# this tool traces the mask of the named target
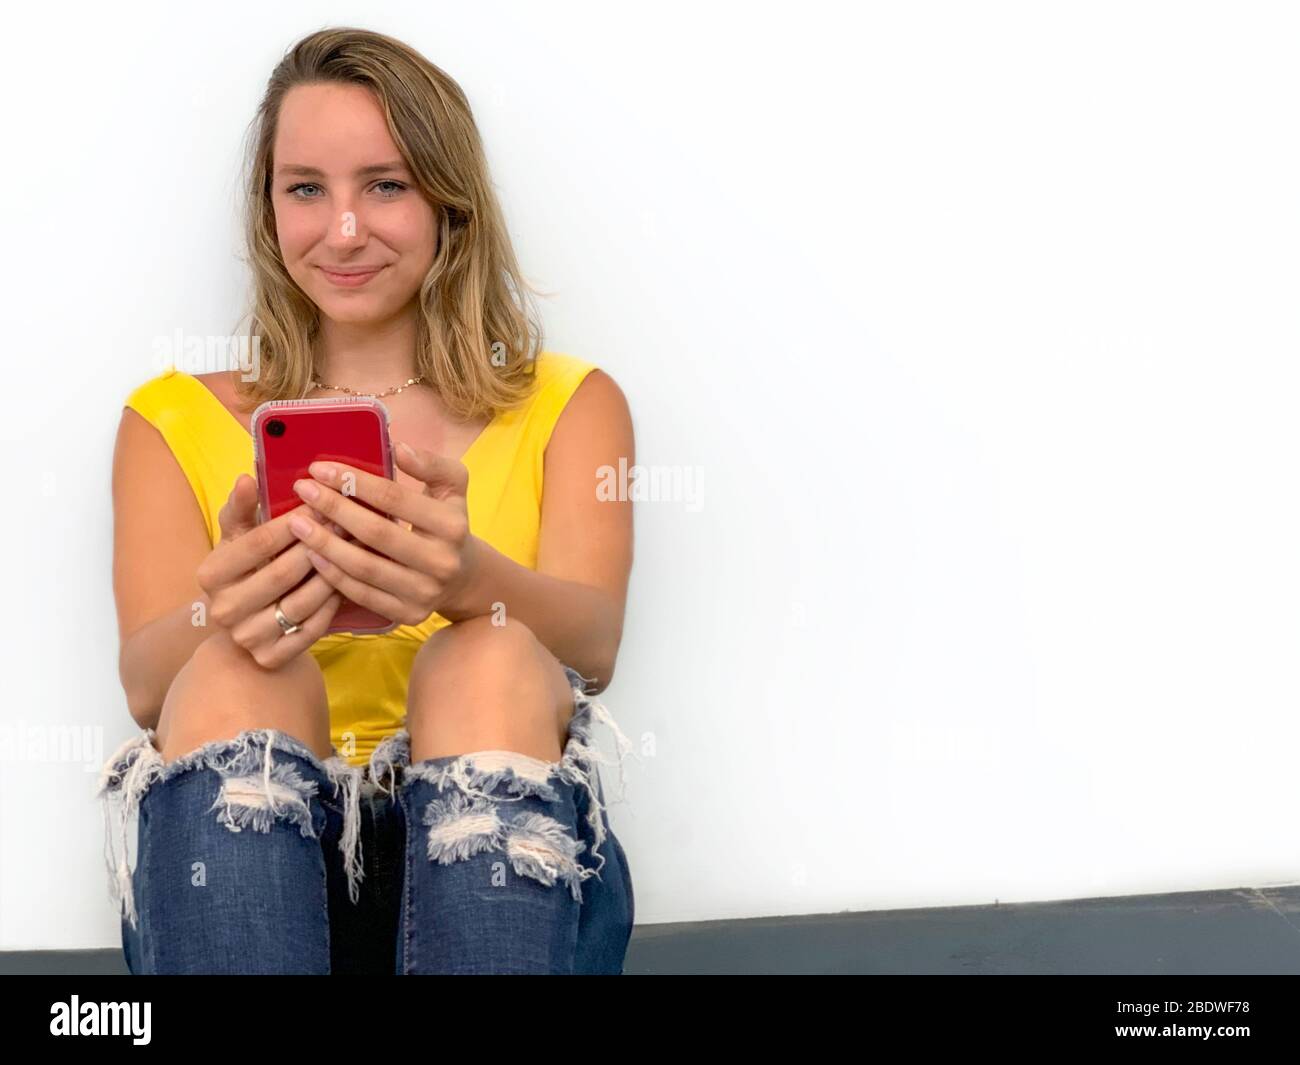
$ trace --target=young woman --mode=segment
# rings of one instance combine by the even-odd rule
[[[107,761],[100,782],[127,963],[133,973],[620,973],[635,911],[627,860],[606,819],[593,724],[611,726],[621,762],[631,746],[595,696],[610,682],[620,641],[633,542],[630,502],[597,499],[598,469],[635,461],[629,409],[614,380],[588,362],[542,348],[467,100],[454,80],[404,44],[377,33],[335,28],[303,38],[274,70],[254,125],[248,180],[248,243],[254,283],[255,374],[165,372],[133,390],[123,411],[114,458],[114,583],[121,637],[120,672],[131,714],[142,730]],[[375,394],[390,410],[397,465],[395,482],[327,462],[298,484],[300,508],[258,525],[249,415],[262,400]],[[325,634],[343,596],[400,623],[386,635]],[[359,501],[400,518],[386,522]]]

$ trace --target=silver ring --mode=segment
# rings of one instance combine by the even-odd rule
[[[301,624],[295,622],[291,622],[283,612],[278,601],[277,601],[275,609],[275,617],[282,630],[282,634],[286,636],[291,635],[301,630]]]

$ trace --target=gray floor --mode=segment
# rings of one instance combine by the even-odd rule
[[[640,926],[634,932],[625,966],[628,974],[1300,974],[1300,885],[1285,887],[1091,899],[1063,902],[865,912],[815,916]],[[0,974],[126,974],[120,950],[0,952]]]

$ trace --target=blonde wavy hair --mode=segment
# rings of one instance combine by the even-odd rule
[[[326,82],[359,84],[373,91],[383,109],[391,134],[422,193],[438,213],[439,251],[420,289],[416,367],[454,415],[467,419],[517,406],[532,390],[534,361],[542,347],[542,327],[529,298],[537,293],[522,277],[491,181],[481,139],[464,92],[450,76],[403,42],[375,32],[342,26],[311,33],[292,46],[274,69],[252,125],[246,153],[245,235],[253,288],[247,320],[249,343],[258,345],[259,373],[236,386],[246,401],[300,398],[312,389],[315,342],[320,326],[319,310],[288,274],[278,247],[271,196],[272,153],[281,105],[287,92],[295,86]]]

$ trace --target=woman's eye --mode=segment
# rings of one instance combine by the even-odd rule
[[[390,186],[392,191],[387,191],[382,193],[383,198],[393,198],[406,189],[405,184],[392,180],[385,180],[376,183],[375,187]],[[289,195],[302,199],[318,197],[305,195],[299,195],[300,190],[309,189],[320,189],[315,183],[298,183],[289,187],[286,191]]]

